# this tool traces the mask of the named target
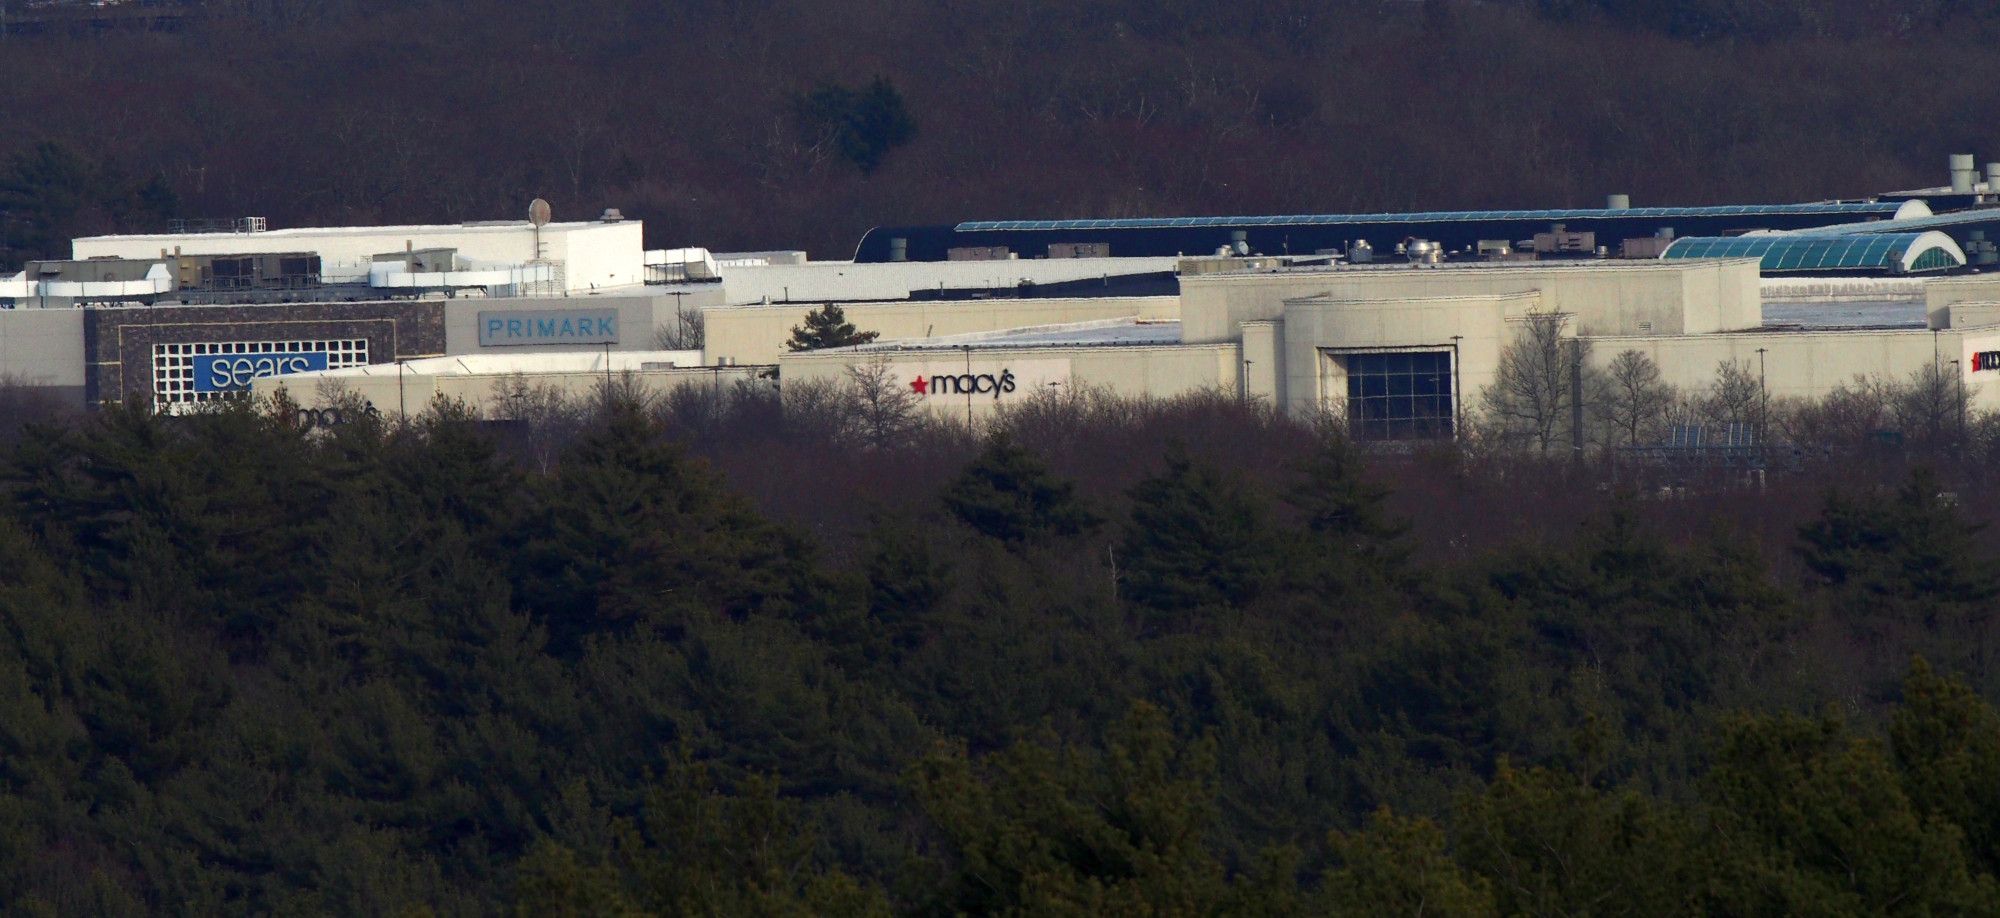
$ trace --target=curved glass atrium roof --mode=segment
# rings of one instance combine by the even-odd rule
[[[1916,273],[1962,267],[1967,260],[1961,248],[1946,234],[1934,232],[1859,235],[1762,234],[1731,237],[1686,237],[1676,240],[1659,257],[1664,260],[1758,257],[1762,273],[1825,272]]]
[[[1633,219],[1815,215],[1893,218],[1913,215],[1907,203],[1899,202],[1868,202],[1860,203],[1836,203],[1570,209],[1292,215],[1103,219],[968,221],[956,225],[955,231],[1052,231],[1362,224],[1380,224],[1497,221],[1546,221],[1629,218]]]

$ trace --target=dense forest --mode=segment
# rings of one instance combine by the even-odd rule
[[[545,5],[466,0],[209,0],[173,31],[51,29],[0,36],[0,268],[63,248],[73,234],[161,226],[167,218],[270,217],[273,226],[513,218],[537,195],[574,220],[613,206],[645,220],[652,246],[806,247],[819,257],[844,257],[870,225],[988,218],[1586,206],[1615,191],[1652,204],[1809,200],[1940,183],[1948,152],[2000,153],[2000,63],[1990,51],[2000,13],[1992,0],[1423,0],[1274,0],[1230,6],[1184,0],[966,2],[927,0],[589,0]]]
[[[2000,908],[2000,673],[1993,664],[2000,557],[1983,533],[1996,508],[1989,423],[1936,442],[1862,435],[1750,477],[1731,471],[1659,481],[1599,459],[1464,447],[1382,452],[1219,395],[1136,403],[1084,392],[1038,396],[982,434],[872,405],[851,387],[697,388],[646,400],[616,382],[586,404],[525,390],[502,410],[443,403],[406,425],[352,412],[344,426],[305,431],[288,401],[165,418],[135,407],[72,417],[16,389],[0,400],[0,900],[20,914],[1270,914],[1989,914]]]
[[[1635,358],[1587,378],[1588,430],[1517,404],[1579,351],[1516,355],[1487,405],[1512,420],[1445,446],[1365,450],[1326,427],[1214,394],[1136,403],[1085,391],[1044,393],[975,432],[870,397],[865,385],[694,387],[656,398],[615,382],[584,403],[523,387],[495,406],[441,403],[406,423],[354,411],[312,430],[286,400],[166,418],[135,406],[82,415],[0,384],[0,910],[12,914],[1406,914],[2000,914],[2000,552],[1991,543],[2000,419],[1972,414],[1940,368],[1774,407],[1746,365],[1723,364],[1709,390],[1676,393]],[[20,29],[21,3],[0,30],[0,267],[64,249],[69,236],[195,217],[267,215],[275,225],[508,218],[538,194],[573,218],[613,205],[648,221],[649,243],[845,252],[870,224],[971,218],[1590,204],[1617,190],[1646,203],[1808,199],[1932,183],[1947,151],[1995,153],[2000,3],[1866,0],[1275,1],[1228,8],[1170,0],[971,2],[210,0],[168,30]],[[1670,466],[1637,451],[1678,418],[1772,432],[1756,469]]]

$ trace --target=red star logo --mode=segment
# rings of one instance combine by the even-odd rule
[[[927,391],[927,382],[926,378],[922,376],[917,376],[910,382],[910,386],[915,394],[924,395]]]

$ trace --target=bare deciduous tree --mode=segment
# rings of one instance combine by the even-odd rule
[[[1564,334],[1569,315],[1560,313],[1530,313],[1516,338],[1502,349],[1494,383],[1481,391],[1485,427],[1503,443],[1531,447],[1546,452],[1567,441],[1572,435],[1576,405],[1574,392],[1581,375],[1586,373],[1588,343]]]
[[[699,308],[682,306],[676,309],[676,324],[670,327],[663,326],[656,331],[654,345],[661,350],[701,350],[705,341],[705,317]]]
[[[1668,420],[1677,398],[1674,388],[1663,381],[1658,367],[1643,351],[1626,350],[1613,357],[1603,376],[1603,399],[1599,403],[1602,416],[1613,429],[1616,441],[1621,445],[1632,446],[1657,439]]]
[[[854,440],[867,447],[878,449],[893,447],[904,441],[921,423],[917,398],[911,390],[894,376],[887,361],[879,357],[867,363],[847,369],[847,432]]]
[[[489,400],[488,416],[517,423],[521,427],[517,435],[529,462],[542,473],[551,470],[561,449],[576,438],[589,420],[589,410],[581,401],[566,394],[559,386],[531,383],[524,374],[516,373],[497,386]]]
[[[1966,418],[1970,411],[1970,392],[1950,366],[1936,361],[1913,372],[1906,382],[1894,387],[1888,403],[1896,428],[1909,438],[1932,448],[1957,442],[1963,432]]]
[[[1761,426],[1764,418],[1764,388],[1759,376],[1745,361],[1726,360],[1718,363],[1715,380],[1698,406],[1703,422],[1721,426],[1736,424]]]

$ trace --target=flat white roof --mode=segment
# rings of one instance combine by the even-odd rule
[[[400,373],[427,376],[490,376],[520,374],[607,373],[605,350],[505,354],[470,354],[421,358],[402,362],[285,374],[282,379],[304,381],[324,378],[393,377]],[[669,363],[678,369],[702,366],[702,352],[698,350],[657,351],[609,351],[609,373],[658,369]]]
[[[1399,272],[1444,272],[1625,271],[1679,270],[1695,265],[1709,266],[1742,262],[1759,263],[1755,257],[1665,261],[1655,259],[1593,258],[1556,258],[1527,261],[1449,261],[1439,264],[1414,264],[1405,262],[1398,256],[1386,256],[1375,262],[1360,264],[1298,264],[1275,267],[1247,268],[1181,276],[1182,283],[1215,278],[1239,278],[1269,275],[1330,274],[1353,274]]]
[[[1182,342],[1181,322],[1177,321],[1155,321],[1129,318],[1046,325],[928,338],[901,339],[877,342],[845,349],[858,352],[958,350],[964,348],[976,349],[1091,346],[1098,347],[1176,345]]]
[[[290,238],[303,239],[333,237],[362,237],[399,234],[420,235],[426,234],[517,233],[533,227],[526,219],[444,224],[280,228],[249,233],[207,232],[141,234],[119,234],[79,237],[73,241],[119,240],[123,241],[182,240],[205,238]],[[616,223],[592,221],[554,222],[543,227],[544,232],[564,232],[641,222],[634,218]]]
[[[1810,329],[1874,328],[1923,328],[1927,326],[1927,311],[1923,300],[1898,299],[1894,300],[1845,300],[1837,301],[1765,302],[1761,308],[1764,325],[1797,326]]]

